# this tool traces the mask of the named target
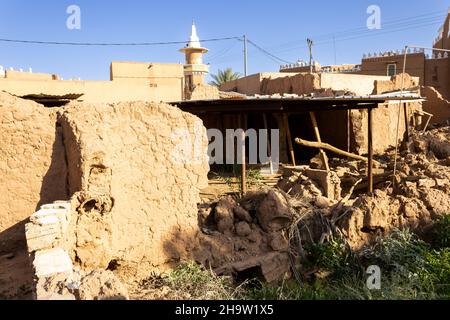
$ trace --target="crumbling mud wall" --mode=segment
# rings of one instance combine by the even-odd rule
[[[347,94],[367,95],[376,94],[400,90],[402,86],[402,76],[398,75],[391,77],[383,77],[340,74],[304,74],[301,73],[273,79],[267,78],[261,81],[261,94],[285,94],[312,95],[320,97],[332,97]],[[374,153],[383,153],[388,147],[396,145],[396,128],[398,112],[400,112],[400,118],[398,140],[401,141],[406,130],[403,109],[399,109],[399,103],[393,103],[389,105],[381,105],[373,111],[373,126],[374,132],[373,143]],[[350,113],[350,131],[351,151],[361,154],[367,153],[367,133],[368,129],[367,118],[367,111],[353,109]],[[323,113],[318,113],[319,123],[323,141],[342,147],[347,145],[347,134],[337,137],[336,132],[346,133],[346,128],[336,130],[336,117],[330,117]],[[403,85],[405,89],[418,91],[419,78],[405,74]],[[421,110],[421,103],[408,103],[408,122],[412,123],[413,110]],[[345,114],[341,113],[340,118]]]
[[[434,115],[431,119],[430,123],[442,123],[446,122],[450,120],[450,101],[446,100],[434,87],[426,86],[421,87],[421,94],[427,99],[423,103],[423,110]]]
[[[393,146],[398,142],[402,142],[406,131],[406,125],[403,105],[400,105],[397,101],[392,103],[380,104],[377,109],[373,109],[373,118],[372,122],[373,128],[373,147],[375,153],[383,153],[388,147]],[[351,138],[354,142],[353,151],[359,154],[367,153],[368,137],[368,112],[364,110],[351,110]],[[372,94],[381,94],[387,92],[401,90],[402,86],[402,74],[391,77],[391,80],[375,80]],[[418,91],[418,78],[404,74],[403,87],[407,90],[413,90]],[[412,126],[412,119],[415,110],[421,110],[422,106],[420,102],[409,102],[407,105],[407,115],[408,125]],[[397,137],[397,122],[399,127]],[[400,121],[397,120],[400,116]]]
[[[69,181],[71,192],[76,192],[72,199],[75,212],[73,258],[84,268],[105,268],[113,266],[147,271],[152,268],[161,268],[181,259],[192,249],[193,243],[179,243],[178,247],[184,249],[171,252],[165,245],[169,241],[177,242],[176,233],[194,233],[197,220],[197,203],[199,199],[199,189],[207,186],[207,173],[209,169],[206,156],[207,142],[206,130],[198,118],[166,104],[123,103],[114,105],[72,104],[59,111],[59,120],[63,129],[69,167]]]
[[[220,95],[219,90],[217,87],[205,84],[199,84],[201,85],[196,85],[192,91],[188,93],[186,99],[189,100],[201,100],[216,99],[220,99]]]
[[[0,201],[0,252],[12,255],[27,244],[35,279],[35,298],[73,298],[92,297],[112,286],[120,289],[120,285],[108,270],[124,270],[131,278],[141,271],[146,275],[153,269],[162,270],[190,256],[197,243],[179,237],[180,233],[196,235],[197,229],[197,204],[200,200],[198,190],[207,186],[208,163],[206,130],[199,118],[166,104],[149,103],[89,104],[74,104],[61,108],[50,109],[35,103],[0,92]],[[71,290],[69,284],[75,281],[99,284],[98,292],[81,292],[85,289]]]
[[[67,190],[67,181],[66,177],[67,169],[61,131],[60,127],[56,125],[56,111],[42,106],[33,102],[17,98],[4,92],[0,92],[0,252],[9,250],[24,242],[23,221],[29,217],[31,213],[35,211],[39,204],[47,203],[56,200],[66,200],[69,196]]]
[[[260,94],[281,94],[285,93],[292,94],[299,94],[297,95],[309,94],[315,90],[320,89],[320,74],[312,74],[298,73],[300,74],[289,75],[282,77],[271,78],[266,78],[262,79],[260,90]]]

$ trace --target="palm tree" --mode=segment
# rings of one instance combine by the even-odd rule
[[[237,72],[233,72],[232,68],[228,68],[224,70],[218,70],[218,72],[216,75],[212,74],[211,76],[214,80],[208,83],[213,86],[220,87],[221,85],[222,84],[226,82],[235,80],[240,78],[241,74]]]

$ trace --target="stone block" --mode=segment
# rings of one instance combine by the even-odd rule
[[[27,241],[28,251],[31,252],[44,249],[51,248],[55,245],[56,241],[62,237],[61,228],[59,223],[47,224],[41,225],[33,223],[29,223],[25,225],[25,232]]]
[[[33,264],[34,269],[36,277],[47,277],[51,275],[58,274],[64,274],[71,275],[73,268],[72,262],[67,252],[60,248],[54,248],[54,249],[39,251],[35,253]]]
[[[341,199],[341,188],[340,184],[341,182],[338,176],[335,172],[323,170],[315,169],[306,169],[304,173],[307,177],[313,180],[320,186],[323,191],[325,196],[333,200],[337,200]]]

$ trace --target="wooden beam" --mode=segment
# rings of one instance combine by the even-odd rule
[[[338,154],[354,159],[363,161],[368,162],[368,158],[362,156],[347,152],[331,145],[327,143],[322,143],[304,140],[296,137],[295,141],[297,144],[308,147],[325,149],[335,153]],[[373,161],[374,164],[378,164],[378,162],[374,160]]]
[[[372,112],[372,108],[369,108],[368,111],[368,191],[369,193],[373,193],[373,129]]]
[[[314,131],[317,142],[322,143],[320,133],[318,126],[316,117],[314,112],[310,112],[310,116]],[[327,171],[331,171],[330,170],[326,153],[324,152],[322,148],[319,148],[320,156],[321,154],[322,161]]]
[[[295,157],[292,140],[291,133],[289,125],[288,116],[286,113],[283,113],[284,126],[286,131],[288,143],[289,148],[292,162],[293,166],[296,166]]]
[[[269,158],[270,174],[273,174],[273,164],[271,154],[271,146],[269,137],[269,133],[267,117],[266,113],[263,113],[263,117],[264,127],[266,131],[267,129],[267,151]]]

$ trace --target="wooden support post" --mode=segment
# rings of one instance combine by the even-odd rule
[[[347,110],[347,118],[346,116],[347,124],[347,152],[350,152],[351,146],[351,110]]]
[[[369,107],[368,110],[368,191],[369,193],[373,193],[373,139],[372,112],[372,107]]]
[[[296,166],[295,157],[293,146],[293,144],[290,129],[289,125],[288,116],[286,113],[283,113],[284,126],[286,131],[288,143],[289,148],[292,162],[293,166]]]
[[[242,195],[245,195],[247,191],[246,174],[246,147],[245,134],[247,123],[247,115],[242,113],[241,113],[239,117],[239,126],[242,130],[241,137],[241,169],[241,189]]]
[[[272,174],[274,173],[273,168],[273,164],[271,156],[271,146],[270,142],[269,135],[268,123],[266,113],[263,113],[263,117],[264,127],[266,131],[267,129],[267,151],[269,158],[270,174]]]
[[[314,112],[310,112],[310,116],[314,131],[316,139],[318,143],[322,143],[320,133],[317,122],[316,117]],[[326,153],[320,147],[319,151],[324,165],[326,170],[329,171],[330,171],[328,160]]]
[[[405,132],[406,138],[405,136],[405,141],[409,141],[409,119],[407,107],[407,103],[403,103],[404,114],[405,128]]]

